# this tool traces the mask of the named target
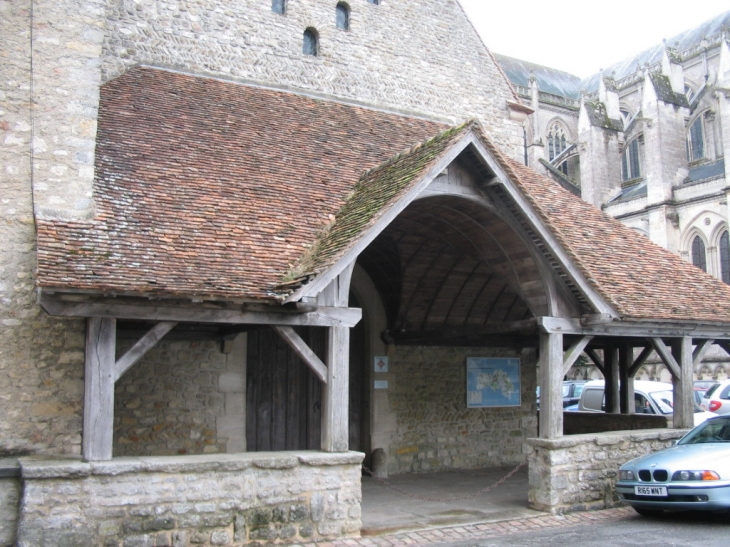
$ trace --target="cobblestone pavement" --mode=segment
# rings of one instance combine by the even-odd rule
[[[451,542],[473,541],[549,528],[560,528],[621,519],[637,515],[632,509],[623,507],[598,511],[577,512],[566,515],[543,515],[534,517],[490,523],[476,524],[427,529],[419,531],[412,531],[358,538],[351,538],[327,542],[300,544],[297,547],[346,547],[350,546],[379,547],[390,547],[440,545]]]

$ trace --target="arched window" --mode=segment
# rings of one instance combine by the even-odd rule
[[[318,36],[317,31],[311,28],[307,28],[303,34],[303,52],[305,55],[318,56]]]
[[[703,116],[700,116],[691,124],[688,136],[688,157],[689,161],[697,160],[705,157]]]
[[[565,130],[562,125],[556,122],[551,125],[548,131],[547,139],[548,141],[548,156],[550,163],[566,149],[568,145]],[[567,162],[562,162],[558,167],[563,173],[567,175]]]
[[[279,14],[285,14],[286,10],[286,0],[272,0],[272,11]]]
[[[720,267],[721,277],[722,281],[730,285],[730,238],[728,231],[724,231],[721,236],[719,242]]]
[[[336,24],[337,28],[345,30],[349,30],[349,15],[350,11],[348,5],[343,2],[339,2],[336,7]]]
[[[637,138],[627,144],[622,154],[622,177],[623,181],[627,181],[640,178],[641,176],[640,160],[639,155],[639,139]]]
[[[707,271],[706,262],[706,250],[705,245],[703,241],[700,236],[695,236],[692,241],[691,249],[692,263],[696,266],[704,271]]]

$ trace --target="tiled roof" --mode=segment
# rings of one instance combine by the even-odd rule
[[[714,322],[730,323],[730,287],[614,219],[528,168],[512,160],[503,158],[514,181],[558,240],[573,262],[592,286],[624,319]]]
[[[320,272],[333,265],[336,260],[341,257],[374,221],[385,213],[405,192],[426,175],[442,157],[444,153],[474,126],[474,122],[468,122],[459,126],[449,129],[426,142],[418,145],[412,149],[396,156],[377,168],[369,171],[359,180],[350,197],[336,216],[336,220],[329,230],[324,233],[316,246],[316,254],[312,255],[308,264],[302,265],[303,273],[311,272]]]
[[[535,77],[540,91],[572,99],[580,99],[580,78],[563,71],[495,53],[496,58],[513,84],[525,87],[529,87],[529,79],[531,75]]]
[[[88,222],[38,219],[39,286],[105,291],[234,299],[273,297],[286,272],[306,253],[319,234],[332,220],[363,173],[403,151],[444,131],[448,126],[430,121],[282,92],[148,68],[138,68],[102,86],[96,154],[95,218]]]
[[[730,287],[702,272],[528,168],[504,156],[474,122],[451,129],[437,123],[286,93],[139,67],[103,87],[97,148],[96,219],[88,222],[38,219],[39,284],[43,287],[222,298],[273,298],[287,275],[323,271],[353,246],[383,213],[420,180],[469,132],[474,132],[524,196],[588,282],[624,319],[687,320],[730,323]],[[396,153],[418,142],[424,142],[402,154]]]

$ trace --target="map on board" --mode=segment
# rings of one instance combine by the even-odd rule
[[[516,358],[492,358],[470,357],[467,361],[467,408],[517,406],[521,405],[520,360]]]

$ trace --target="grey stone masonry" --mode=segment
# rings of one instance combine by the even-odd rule
[[[388,451],[388,473],[395,474],[417,472],[430,472],[449,469],[464,469],[516,464],[525,458],[525,440],[537,432],[535,413],[536,368],[533,354],[521,360],[521,405],[514,407],[484,408],[467,408],[466,381],[466,357],[516,357],[513,352],[483,348],[477,349],[435,347],[398,347],[391,359],[391,381],[389,387],[389,403],[397,423]]]
[[[522,126],[509,120],[506,103],[516,99],[508,83],[456,0],[384,0],[377,5],[361,0],[350,1],[350,30],[337,29],[335,22],[335,1],[301,0],[289,2],[284,15],[272,12],[270,0],[242,0],[222,4],[214,0],[184,0],[176,2],[117,0],[109,3],[106,35],[103,54],[103,77],[105,81],[116,77],[135,64],[165,66],[196,74],[207,74],[344,99],[375,106],[460,122],[476,116],[483,122],[491,138],[513,157],[522,158]],[[303,33],[308,27],[314,29],[320,39],[317,57],[302,53]]]
[[[361,453],[278,452],[175,457],[121,458],[102,463],[83,463],[77,460],[46,460],[27,458],[20,460],[23,487],[18,534],[18,547],[94,546],[115,547],[179,547],[221,545],[232,546],[267,543],[293,543],[359,535],[361,524]]]
[[[529,487],[528,500],[531,508],[556,514],[575,511],[600,509],[619,505],[614,489],[619,467],[631,459],[668,447],[685,434],[687,430],[665,429],[639,431],[626,431],[565,436],[557,439],[529,439],[528,443],[533,449],[529,463]]]

